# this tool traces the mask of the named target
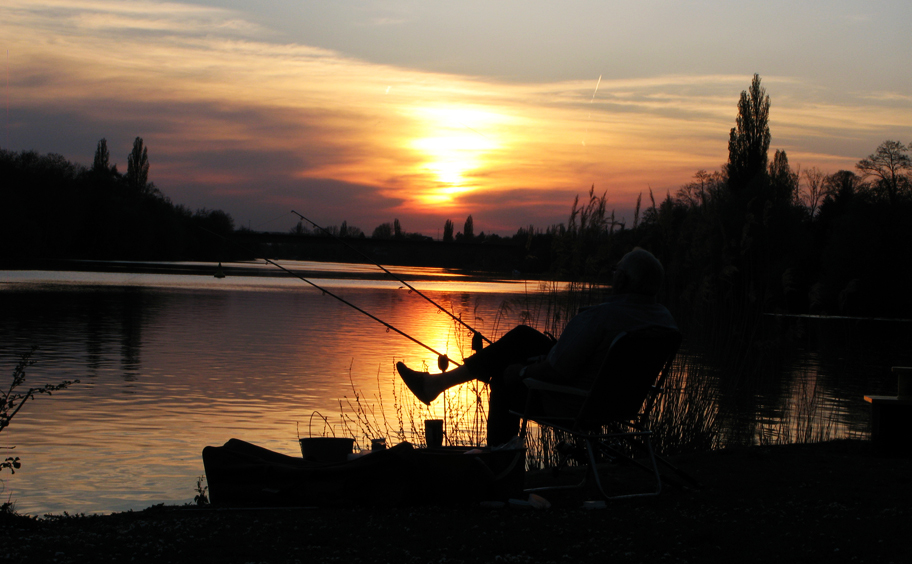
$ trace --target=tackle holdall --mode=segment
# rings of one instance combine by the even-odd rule
[[[376,451],[343,462],[327,463],[313,462],[279,453],[236,439],[231,439],[220,447],[206,446],[202,453],[211,502],[216,505],[254,507],[348,505],[446,505],[505,500],[522,495],[525,472],[525,449],[491,450],[466,447],[443,447],[416,449],[407,441],[388,449]]]

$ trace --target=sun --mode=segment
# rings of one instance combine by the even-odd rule
[[[422,156],[418,167],[420,172],[431,175],[434,185],[423,191],[418,198],[424,204],[450,203],[456,195],[479,188],[472,173],[488,164],[492,152],[501,147],[496,135],[496,125],[503,121],[503,117],[491,112],[459,107],[433,107],[415,110],[416,116],[421,122],[424,135],[412,140],[410,146]]]

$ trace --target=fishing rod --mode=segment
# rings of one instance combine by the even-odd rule
[[[450,363],[460,366],[458,362],[448,358],[448,356],[440,353],[431,347],[399,329],[326,289],[307,279],[295,272],[268,258],[262,257],[265,262],[274,266],[308,284],[316,289],[321,291],[324,295],[328,295],[376,321],[387,328],[387,331],[392,331],[410,340],[434,354],[438,356],[438,367],[444,372]],[[225,240],[230,240],[219,234],[202,227],[199,228]],[[241,247],[239,243],[232,241],[235,244]]]
[[[323,232],[335,238],[348,248],[381,269],[387,274],[391,276],[417,294],[448,315],[457,322],[473,333],[472,345],[472,349],[476,351],[481,350],[482,346],[481,340],[485,341],[489,344],[493,343],[478,331],[466,323],[459,317],[442,307],[429,297],[392,272],[358,249],[349,244],[345,240],[317,224],[294,210],[291,210],[291,212]]]

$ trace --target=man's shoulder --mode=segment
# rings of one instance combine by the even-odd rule
[[[677,328],[676,324],[669,310],[650,296],[644,296],[633,294],[625,294],[612,297],[593,309],[598,309],[598,315],[605,318],[611,318],[618,320],[629,318],[636,327],[646,324],[652,324]]]
[[[597,309],[608,310],[618,308],[649,309],[665,309],[663,305],[659,304],[654,297],[636,294],[619,294],[608,298],[603,302],[591,309]]]

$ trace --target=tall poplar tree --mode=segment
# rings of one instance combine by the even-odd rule
[[[474,239],[474,224],[473,219],[471,215],[469,215],[466,220],[464,226],[463,234],[466,240],[470,241]]]
[[[738,116],[736,120],[736,127],[731,129],[729,145],[729,160],[727,168],[730,189],[736,192],[740,191],[759,175],[765,174],[767,166],[767,155],[771,139],[768,123],[770,100],[761,84],[760,76],[755,73],[749,91],[742,91],[738,106]]]
[[[148,187],[148,182],[149,164],[147,150],[143,145],[143,141],[141,137],[137,137],[134,141],[133,148],[128,157],[127,180],[129,187],[138,192],[146,192]]]
[[[93,162],[92,171],[97,173],[106,172],[110,172],[110,154],[107,145],[106,138],[102,138],[98,143]]]

